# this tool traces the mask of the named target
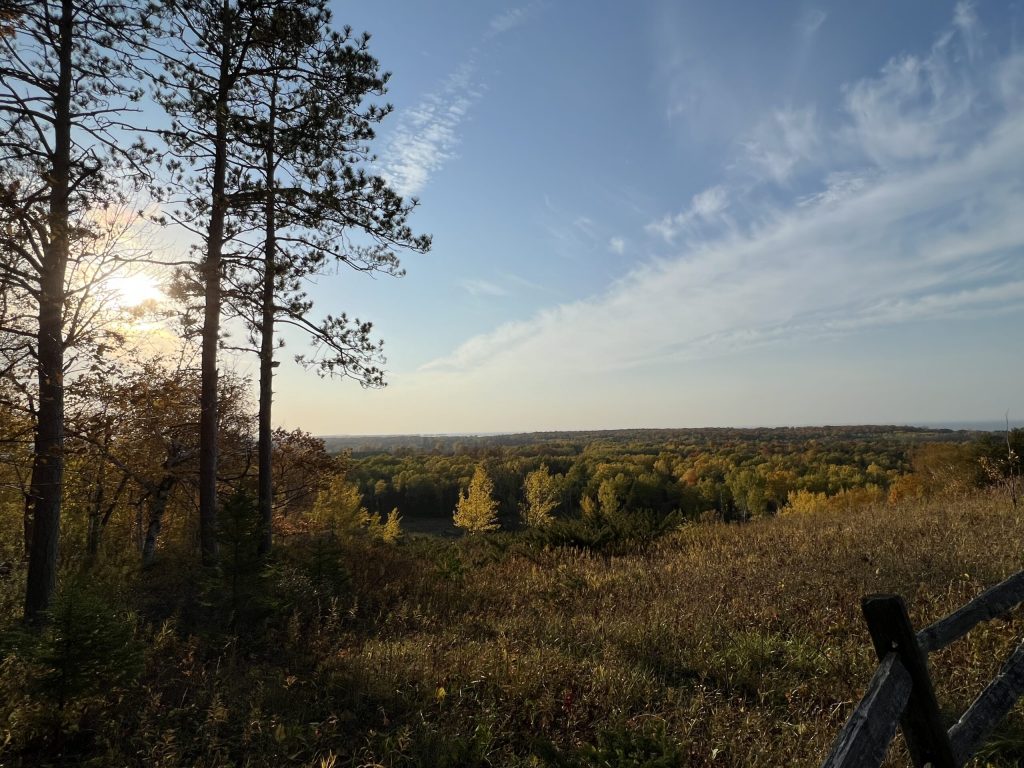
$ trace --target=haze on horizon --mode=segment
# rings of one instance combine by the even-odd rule
[[[379,391],[312,377],[285,363],[278,371],[276,416],[283,424],[321,434],[469,433],[638,427],[994,421],[1024,414],[1019,330],[1024,318],[1024,54],[1018,42],[1023,10],[1012,2],[857,3],[640,2],[626,6],[606,0],[581,7],[542,1],[516,6],[495,2],[421,4],[407,1],[335,6],[338,21],[372,33],[371,50],[393,74],[388,99],[396,106],[376,141],[380,165],[399,192],[421,197],[412,224],[435,237],[432,254],[405,258],[408,275],[400,280],[344,274],[324,278],[312,293],[319,306],[372,320],[387,346],[389,387]]]

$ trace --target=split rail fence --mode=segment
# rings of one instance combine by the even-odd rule
[[[905,601],[898,595],[872,595],[864,598],[862,608],[880,664],[866,692],[840,734],[822,768],[879,768],[899,724],[915,768],[962,768],[982,744],[985,737],[1008,714],[1024,691],[1024,640],[1017,646],[998,674],[948,732],[943,725],[927,663],[927,655],[946,647],[966,634],[978,624],[1005,614],[1024,601],[1024,571],[989,589],[953,613],[916,633],[909,619]]]

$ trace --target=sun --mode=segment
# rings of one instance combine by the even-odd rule
[[[108,283],[111,290],[110,301],[117,307],[123,309],[133,309],[149,302],[160,304],[168,298],[161,288],[158,280],[151,275],[142,273],[132,275],[113,277]]]

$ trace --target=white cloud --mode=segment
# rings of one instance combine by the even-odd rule
[[[817,32],[827,19],[827,13],[819,8],[806,8],[800,15],[796,26],[804,37],[811,37]]]
[[[981,31],[979,26],[973,0],[960,0],[955,7],[953,24],[962,37],[970,60],[975,60],[980,44]]]
[[[690,207],[681,213],[668,215],[646,226],[646,232],[659,236],[666,242],[671,244],[682,234],[697,232],[704,225],[727,222],[726,212],[729,206],[729,194],[725,187],[719,185],[707,189],[693,196]]]
[[[480,55],[480,46],[473,46],[468,59],[444,81],[439,90],[424,97],[421,102],[400,116],[398,124],[383,157],[383,175],[395,191],[404,196],[415,196],[422,192],[430,177],[454,157],[460,141],[459,129],[472,107],[482,97],[483,87],[475,82],[476,72],[475,58]],[[493,17],[482,37],[482,42],[486,43],[526,22],[534,10],[535,4],[507,10]]]
[[[754,129],[752,135],[741,143],[745,151],[746,166],[757,176],[781,184],[787,183],[802,162],[812,160],[818,151],[819,133],[816,112],[813,106],[799,109],[791,108],[776,109]]]
[[[508,291],[504,288],[492,282],[481,279],[468,279],[461,282],[461,287],[473,296],[502,297],[508,295]]]
[[[588,376],[652,364],[732,353],[750,347],[851,332],[870,326],[901,323],[959,313],[989,312],[1024,306],[1024,264],[1019,255],[1024,246],[1024,187],[1018,182],[1024,172],[1024,115],[1018,113],[1008,118],[965,156],[940,162],[931,168],[863,179],[839,196],[806,202],[747,232],[732,231],[697,245],[676,258],[641,266],[600,296],[552,307],[525,321],[511,323],[467,341],[451,355],[424,367],[431,376],[453,371],[468,376]]]
[[[796,204],[799,208],[815,204],[829,205],[837,203],[863,190],[872,179],[877,178],[877,174],[860,171],[837,171],[827,174],[825,181],[825,189],[797,199]]]
[[[624,255],[626,248],[626,241],[620,237],[612,237],[608,244],[609,250],[618,255]]]
[[[841,132],[848,142],[879,167],[886,167],[903,162],[928,161],[947,154],[975,138],[979,123],[975,108],[980,96],[990,87],[985,81],[991,78],[993,66],[981,60],[979,45],[981,34],[972,4],[961,2],[957,5],[952,28],[940,37],[925,57],[910,55],[897,57],[888,62],[877,77],[863,79],[844,89],[844,105],[851,123]]]
[[[739,354],[762,348],[780,349],[779,360],[810,340],[842,338],[877,328],[1024,311],[1024,95],[1024,61],[1011,56],[986,63],[980,54],[969,77],[952,76],[953,39],[946,34],[924,59],[895,58],[876,76],[845,88],[845,125],[830,135],[847,137],[858,151],[826,175],[820,192],[797,195],[788,207],[779,207],[776,190],[770,190],[771,205],[758,209],[755,223],[740,225],[739,189],[716,185],[694,196],[685,210],[648,225],[647,231],[677,245],[673,256],[641,264],[598,295],[556,305],[474,337],[408,377],[409,392],[498,392],[512,378],[517,392],[501,394],[500,414],[528,413],[536,397],[552,399],[558,391],[586,394],[620,392],[632,406],[637,400],[629,387],[638,383],[666,393],[674,380],[722,361],[723,370],[739,370]],[[958,114],[964,100],[982,100],[990,107],[968,133],[960,119],[940,120],[926,137],[929,163],[903,149],[900,128],[887,144],[877,131],[881,124],[924,121],[928,115]],[[814,141],[787,141],[784,136],[810,133],[792,127],[810,124],[824,137],[810,109],[773,112],[779,147],[814,147]],[[597,394],[591,412],[604,414]],[[793,150],[805,161],[812,151]]]
[[[728,194],[722,186],[715,186],[695,195],[692,202],[692,210],[695,216],[704,220],[709,220],[721,214],[728,206]]]
[[[573,227],[574,227],[587,237],[592,238],[596,237],[596,227],[594,221],[585,215],[579,215],[572,222]]]
[[[413,196],[420,193],[432,175],[454,156],[459,140],[458,129],[475,101],[479,99],[482,91],[473,84],[474,64],[466,63],[459,67],[445,82],[439,92],[429,95],[415,107],[400,116],[398,125],[383,157],[383,175],[394,189],[403,196]]]
[[[528,16],[528,7],[516,7],[508,10],[493,17],[489,24],[489,32],[493,35],[499,35],[507,32],[525,22]]]

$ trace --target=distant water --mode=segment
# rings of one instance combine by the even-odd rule
[[[958,421],[936,422],[914,422],[910,426],[938,429],[943,429],[977,431],[1005,431],[1007,424],[1005,420],[979,421]],[[1024,428],[1024,421],[1011,418],[1008,423],[1011,429]]]

